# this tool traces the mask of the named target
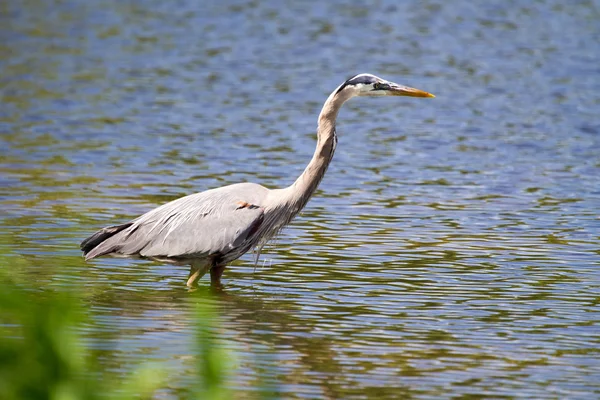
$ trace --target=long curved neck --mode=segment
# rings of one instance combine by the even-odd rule
[[[335,128],[336,118],[341,107],[352,95],[344,91],[340,91],[340,93],[337,88],[328,98],[325,103],[318,118],[317,139],[317,145],[313,157],[303,172],[292,185],[284,189],[286,197],[293,211],[292,217],[304,207],[317,188],[325,173],[333,157],[337,142]]]

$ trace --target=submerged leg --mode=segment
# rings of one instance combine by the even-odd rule
[[[211,285],[216,287],[220,287],[221,285],[220,279],[226,267],[226,265],[215,265],[217,266],[213,266],[210,270],[211,281]]]
[[[195,262],[192,262],[189,275],[187,282],[187,286],[190,287],[196,286],[199,279],[201,279],[205,275],[208,270],[210,266],[210,262],[206,261],[199,261]]]

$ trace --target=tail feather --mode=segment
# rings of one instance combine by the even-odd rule
[[[125,229],[129,227],[134,223],[129,222],[125,224],[107,227],[101,229],[91,236],[81,242],[80,247],[86,260],[100,256],[112,252],[112,250],[108,249],[98,249],[98,246],[111,237]]]

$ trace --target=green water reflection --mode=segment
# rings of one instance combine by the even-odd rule
[[[107,373],[128,374],[141,362],[158,361],[176,376],[160,390],[158,398],[188,397],[195,380],[194,306],[205,294],[216,303],[218,334],[234,364],[228,386],[239,399],[275,395],[285,398],[593,398],[599,396],[600,248],[600,139],[597,111],[600,100],[596,65],[600,64],[598,12],[593,2],[516,2],[496,4],[409,2],[247,2],[198,5],[194,2],[94,3],[71,0],[54,4],[32,1],[3,3],[0,30],[0,203],[2,268],[12,281],[44,296],[76,289],[87,322],[76,329]],[[195,294],[185,290],[187,269],[137,260],[103,259],[85,263],[77,244],[97,228],[125,221],[179,196],[225,184],[251,180],[273,188],[291,183],[308,162],[314,149],[316,114],[329,92],[350,74],[366,71],[437,93],[432,102],[355,100],[340,113],[338,150],[322,186],[299,218],[268,247],[256,266],[249,255],[226,270],[224,292],[214,296],[205,285]]]

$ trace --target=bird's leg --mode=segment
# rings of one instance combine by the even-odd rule
[[[215,287],[220,287],[221,285],[220,279],[226,267],[226,265],[214,265],[210,270],[211,281],[211,285]]]
[[[210,267],[210,263],[203,261],[199,261],[197,262],[192,262],[189,275],[187,282],[187,287],[193,287],[197,285],[198,280],[202,278],[206,273]]]

